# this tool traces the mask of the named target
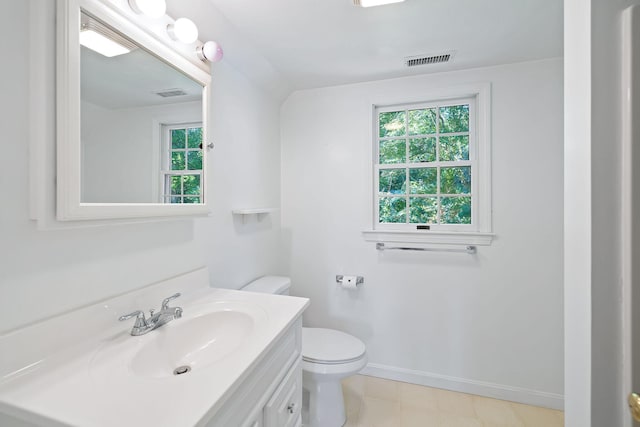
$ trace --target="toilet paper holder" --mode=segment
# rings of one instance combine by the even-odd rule
[[[364,283],[364,277],[362,276],[346,276],[349,277],[355,277],[356,279],[356,285],[359,285]],[[336,283],[342,284],[346,284],[344,282],[345,276],[343,275],[336,275]]]

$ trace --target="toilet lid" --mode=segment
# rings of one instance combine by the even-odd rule
[[[336,330],[320,328],[308,328],[304,327],[302,330],[302,359],[311,362],[329,364],[345,363],[360,359],[365,354],[365,344],[360,340],[350,335]]]

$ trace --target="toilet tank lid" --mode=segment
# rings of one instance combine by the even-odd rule
[[[291,281],[289,277],[283,276],[263,276],[251,282],[241,289],[244,291],[274,294],[281,294],[285,293],[290,289]]]

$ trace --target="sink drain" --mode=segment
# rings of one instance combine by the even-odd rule
[[[190,366],[184,365],[186,366],[181,366],[174,369],[173,374],[176,375],[181,375],[187,373],[191,370]]]

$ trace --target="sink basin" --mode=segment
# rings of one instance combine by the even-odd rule
[[[177,319],[166,325],[150,333],[155,333],[155,337],[143,346],[132,359],[130,367],[131,371],[138,375],[154,377],[161,377],[174,375],[174,370],[181,367],[188,371],[197,369],[220,360],[237,350],[246,340],[254,328],[254,320],[249,314],[231,310],[225,310],[202,315],[191,319]]]
[[[199,308],[193,307],[185,307],[183,317],[172,321],[144,335],[136,337],[120,334],[112,340],[105,342],[92,359],[90,369],[94,377],[105,379],[112,375],[120,376],[125,375],[146,378],[164,378],[197,375],[197,372],[225,359],[240,351],[244,344],[250,341],[266,322],[266,313],[257,307],[234,303],[214,303]]]

